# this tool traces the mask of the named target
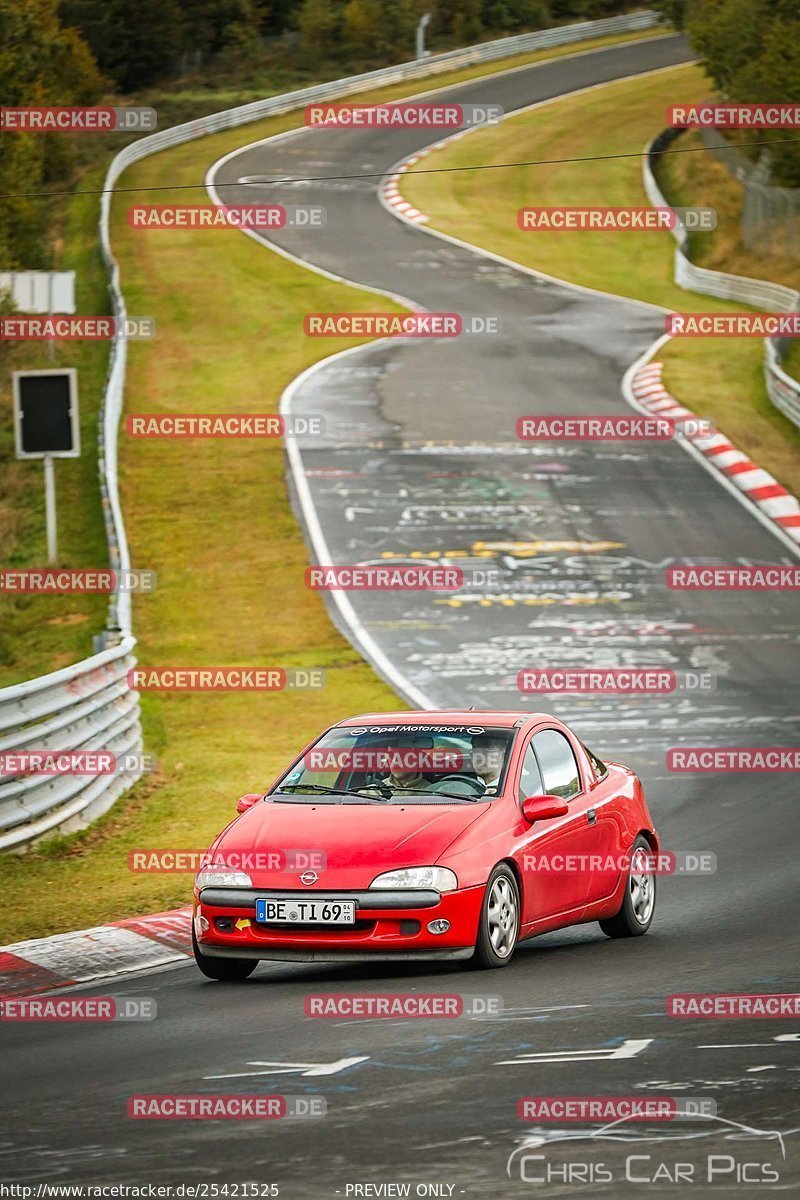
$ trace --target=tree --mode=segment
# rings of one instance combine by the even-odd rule
[[[654,10],[673,25],[675,29],[680,31],[684,29],[685,23],[685,13],[687,4],[687,0],[655,0],[652,6]]]
[[[227,9],[227,19],[222,31],[222,51],[224,59],[231,65],[240,68],[256,65],[263,53],[262,29],[266,18],[266,7],[257,0],[228,0]]]
[[[302,51],[307,58],[327,58],[333,55],[337,49],[341,23],[341,10],[332,0],[302,0],[296,19],[297,27],[300,35]]]
[[[356,56],[373,59],[393,61],[403,61],[412,57],[414,45],[414,34],[418,16],[418,5],[412,0],[349,0],[344,9],[342,31],[344,45]]]
[[[725,94],[729,93],[744,66],[760,54],[764,25],[768,21],[769,0],[691,0],[686,11],[686,22],[692,45],[702,55],[703,65],[720,90]]]
[[[461,45],[468,45],[479,40],[483,32],[482,5],[480,0],[461,0],[453,22],[453,32],[456,39]]]
[[[704,67],[726,100],[748,103],[769,102],[800,103],[800,14],[795,0],[688,0],[685,15],[686,28],[693,46],[701,56]],[[774,184],[793,187],[800,186],[800,149],[787,141],[786,145],[773,145],[768,148]],[[738,139],[745,144],[780,135],[760,130],[751,133],[739,132]],[[753,152],[760,153],[754,145]]]
[[[483,22],[490,28],[518,32],[548,27],[551,20],[549,7],[545,0],[492,0],[484,6]]]
[[[76,26],[88,43],[101,70],[110,76],[124,93],[144,88],[174,73],[186,46],[186,25],[178,0],[88,0],[62,0],[62,14],[65,21]],[[208,28],[201,23],[200,29]]]
[[[102,94],[105,85],[91,54],[75,30],[65,30],[59,25],[57,0],[0,0],[0,74],[4,106],[84,105],[94,103]],[[70,166],[72,145],[59,133],[48,134],[3,130],[0,160],[0,193],[33,193],[43,188],[56,158],[52,150],[57,147],[59,168],[62,172]],[[40,199],[24,195],[0,202],[0,265],[4,268],[49,266],[46,237],[47,209]]]

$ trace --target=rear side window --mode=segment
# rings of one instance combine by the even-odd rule
[[[589,759],[596,779],[600,780],[607,774],[608,768],[595,754],[584,745],[583,747]]]
[[[543,730],[532,739],[541,770],[545,793],[568,799],[578,794],[581,790],[580,778],[577,762],[569,742],[564,735],[555,730]]]

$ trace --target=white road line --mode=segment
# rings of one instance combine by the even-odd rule
[[[304,1077],[314,1077],[329,1076],[340,1072],[354,1065],[368,1060],[369,1056],[361,1056],[341,1059],[333,1062],[321,1064],[297,1063],[288,1063],[265,1061],[252,1061],[246,1065],[269,1068],[264,1070],[226,1074],[209,1075],[202,1077],[206,1080],[212,1080],[242,1078],[275,1074],[299,1074]]]
[[[651,1044],[653,1039],[627,1039],[618,1046],[610,1048],[557,1051],[528,1054],[522,1054],[514,1059],[500,1061],[494,1065],[526,1065],[538,1063],[549,1063],[630,1059],[637,1056]]]

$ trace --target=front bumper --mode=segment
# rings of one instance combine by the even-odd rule
[[[475,947],[484,886],[447,893],[416,889],[381,890],[291,891],[269,888],[205,888],[195,900],[195,930],[200,951],[207,956],[294,961],[372,961],[421,958],[439,959],[468,958]],[[356,900],[356,922],[354,926],[281,926],[256,923],[256,898],[265,895],[289,898],[343,898]],[[430,921],[446,919],[451,927],[443,934],[431,933],[427,928]]]
[[[394,951],[390,953],[375,951],[317,950],[313,951],[266,947],[235,948],[203,943],[201,952],[208,957],[235,958],[307,963],[327,962],[332,963],[369,963],[407,960],[448,961],[469,959],[474,953],[474,947],[446,950]]]

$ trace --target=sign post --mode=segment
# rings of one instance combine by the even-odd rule
[[[57,564],[57,531],[56,508],[55,479],[52,455],[45,455],[44,461],[45,496],[46,512],[47,546],[48,564]]]
[[[77,384],[77,371],[73,368],[62,369],[12,372],[14,411],[15,452],[18,459],[44,459],[44,473],[48,563],[57,563],[57,528],[54,459],[80,456]]]

